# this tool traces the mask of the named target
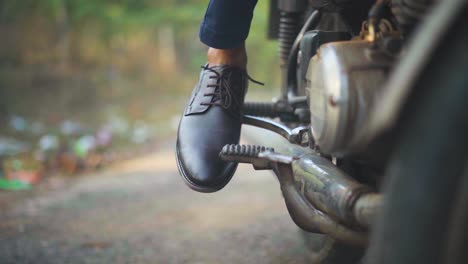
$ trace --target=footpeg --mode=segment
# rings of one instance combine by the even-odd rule
[[[316,154],[310,153],[297,156],[290,156],[274,152],[272,148],[250,145],[225,145],[220,154],[222,160],[252,164],[255,169],[270,169],[274,172],[278,179],[288,212],[295,223],[303,229],[310,232],[327,234],[337,240],[356,245],[366,245],[368,238],[368,230],[381,204],[382,199],[380,195],[372,192],[367,186],[361,184],[341,171],[327,159]]]
[[[279,117],[280,114],[276,107],[275,103],[263,102],[246,102],[243,108],[244,114],[261,117],[268,117],[272,118]]]
[[[220,153],[220,156],[223,160],[235,162],[252,164],[256,170],[266,170],[271,168],[269,161],[261,157],[260,153],[270,153],[274,152],[274,149],[269,147],[253,145],[246,145],[232,144],[230,145],[225,145]]]

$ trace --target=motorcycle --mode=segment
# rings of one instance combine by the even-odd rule
[[[293,221],[306,232],[322,234],[314,255],[314,263],[464,263],[468,256],[468,189],[467,158],[468,112],[464,108],[468,93],[468,1],[460,0],[431,1],[427,0],[309,0],[271,0],[269,36],[278,39],[284,79],[281,95],[272,102],[245,102],[243,124],[271,131],[286,139],[280,142],[269,137],[259,140],[260,145],[226,145],[219,155],[223,160],[252,164],[255,170],[272,170],[277,177],[287,209]]]

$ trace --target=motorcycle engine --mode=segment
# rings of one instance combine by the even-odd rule
[[[306,76],[306,92],[308,96],[311,115],[311,128],[315,143],[323,153],[338,157],[342,157],[357,150],[354,144],[355,137],[363,127],[372,105],[382,88],[393,61],[391,56],[387,55],[370,42],[363,40],[330,42],[321,46],[310,60]]]

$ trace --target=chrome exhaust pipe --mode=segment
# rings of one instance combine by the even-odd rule
[[[358,182],[344,173],[330,161],[316,154],[311,154],[310,151],[301,155],[291,156],[276,153],[273,149],[256,146],[234,145],[226,145],[220,154],[221,158],[225,160],[252,164],[256,170],[273,170],[278,178],[288,211],[294,222],[301,228],[307,231],[327,234],[340,241],[356,245],[367,245],[368,231],[382,203],[381,195],[373,192],[371,188]]]
[[[287,209],[293,221],[302,229],[309,232],[327,234],[340,241],[351,244],[363,246],[367,244],[367,235],[364,231],[358,230],[354,230],[342,223],[340,223],[326,213],[315,207],[313,203],[304,197],[303,191],[297,183],[296,178],[291,172],[291,168],[284,164],[279,164],[274,170],[280,182],[281,188]]]
[[[367,245],[368,232],[382,204],[382,195],[376,193],[368,186],[360,183],[346,174],[329,160],[321,156],[309,147],[305,147],[310,140],[307,127],[299,127],[292,130],[285,126],[270,120],[249,116],[244,116],[244,124],[264,129],[250,133],[253,140],[273,147],[280,150],[283,154],[275,152],[273,148],[267,148],[259,146],[231,145],[225,146],[219,155],[223,160],[252,164],[256,170],[273,170],[278,178],[288,211],[294,222],[301,228],[307,231],[327,234],[339,241],[356,245]],[[275,136],[272,132],[282,137]]]
[[[307,154],[292,162],[291,166],[297,185],[303,196],[317,208],[339,222],[365,229],[369,228],[382,201],[380,194],[375,194],[371,188],[358,182],[346,174],[335,165],[327,159],[313,154]]]

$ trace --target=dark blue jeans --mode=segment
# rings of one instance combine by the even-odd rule
[[[228,49],[240,47],[246,39],[250,30],[250,26],[253,15],[253,11],[258,0],[210,0],[208,7],[201,25],[199,35],[202,42],[210,47],[221,49]]]

